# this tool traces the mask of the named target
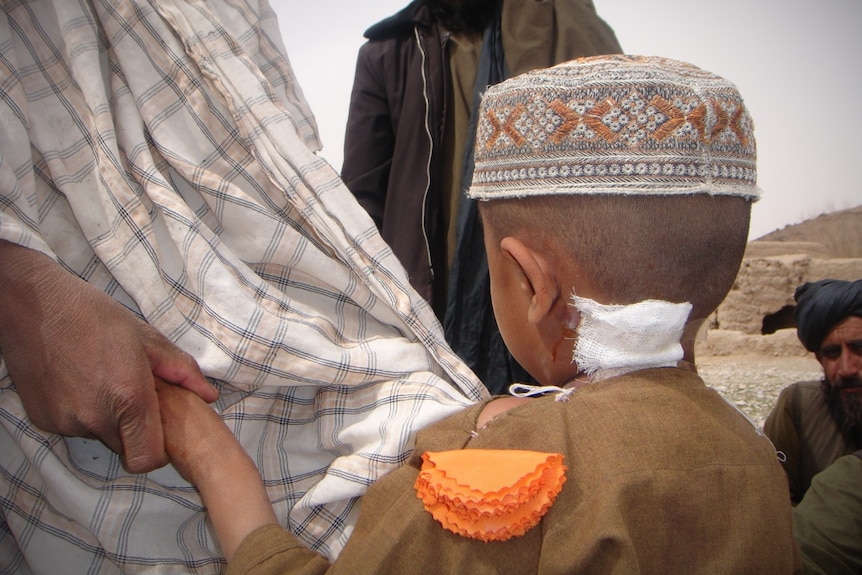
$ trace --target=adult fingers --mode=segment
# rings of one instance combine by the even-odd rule
[[[206,401],[210,403],[218,399],[219,392],[207,381],[195,359],[189,354],[182,350],[159,333],[152,332],[146,345],[146,349],[152,371],[154,375],[169,383],[181,386],[193,392]]]
[[[120,451],[125,469],[131,473],[145,473],[166,465],[169,461],[164,445],[164,436],[158,400],[154,384],[141,387],[136,396],[117,407],[117,425],[116,430],[121,446]]]

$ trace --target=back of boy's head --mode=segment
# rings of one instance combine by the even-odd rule
[[[555,242],[588,277],[590,284],[615,304],[628,304],[650,299],[693,303],[692,318],[704,318],[722,301],[734,280],[746,245],[751,203],[760,197],[756,184],[755,145],[752,122],[735,87],[724,79],[689,64],[668,59],[617,55],[585,58],[519,76],[488,89],[480,109],[475,155],[475,170],[469,196],[481,201],[482,216],[497,236],[515,235]]]

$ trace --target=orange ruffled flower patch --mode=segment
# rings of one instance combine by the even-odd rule
[[[422,455],[423,463],[415,485],[418,497],[422,500],[425,508],[444,528],[462,536],[488,541],[502,541],[523,534],[538,523],[557,497],[565,480],[565,468],[562,454],[544,453],[534,451],[469,449],[440,452],[426,452]]]

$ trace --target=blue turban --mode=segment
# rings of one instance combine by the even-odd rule
[[[833,327],[849,316],[862,316],[862,280],[848,281],[826,279],[815,282],[809,282],[797,287],[794,297],[797,303],[795,314],[798,337],[806,349],[812,352],[818,352],[822,342]]]

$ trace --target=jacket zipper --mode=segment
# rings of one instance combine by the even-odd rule
[[[428,267],[431,273],[432,282],[435,275],[435,271],[432,264],[430,241],[428,235],[426,218],[427,214],[427,201],[430,188],[430,173],[431,161],[434,150],[434,144],[429,125],[430,108],[428,90],[428,83],[426,75],[426,60],[427,56],[421,41],[419,27],[414,25],[414,34],[422,60],[421,72],[423,85],[423,95],[425,106],[425,120],[424,125],[426,134],[428,138],[430,151],[427,158],[426,165],[426,181],[422,204],[422,231],[425,244]]]

